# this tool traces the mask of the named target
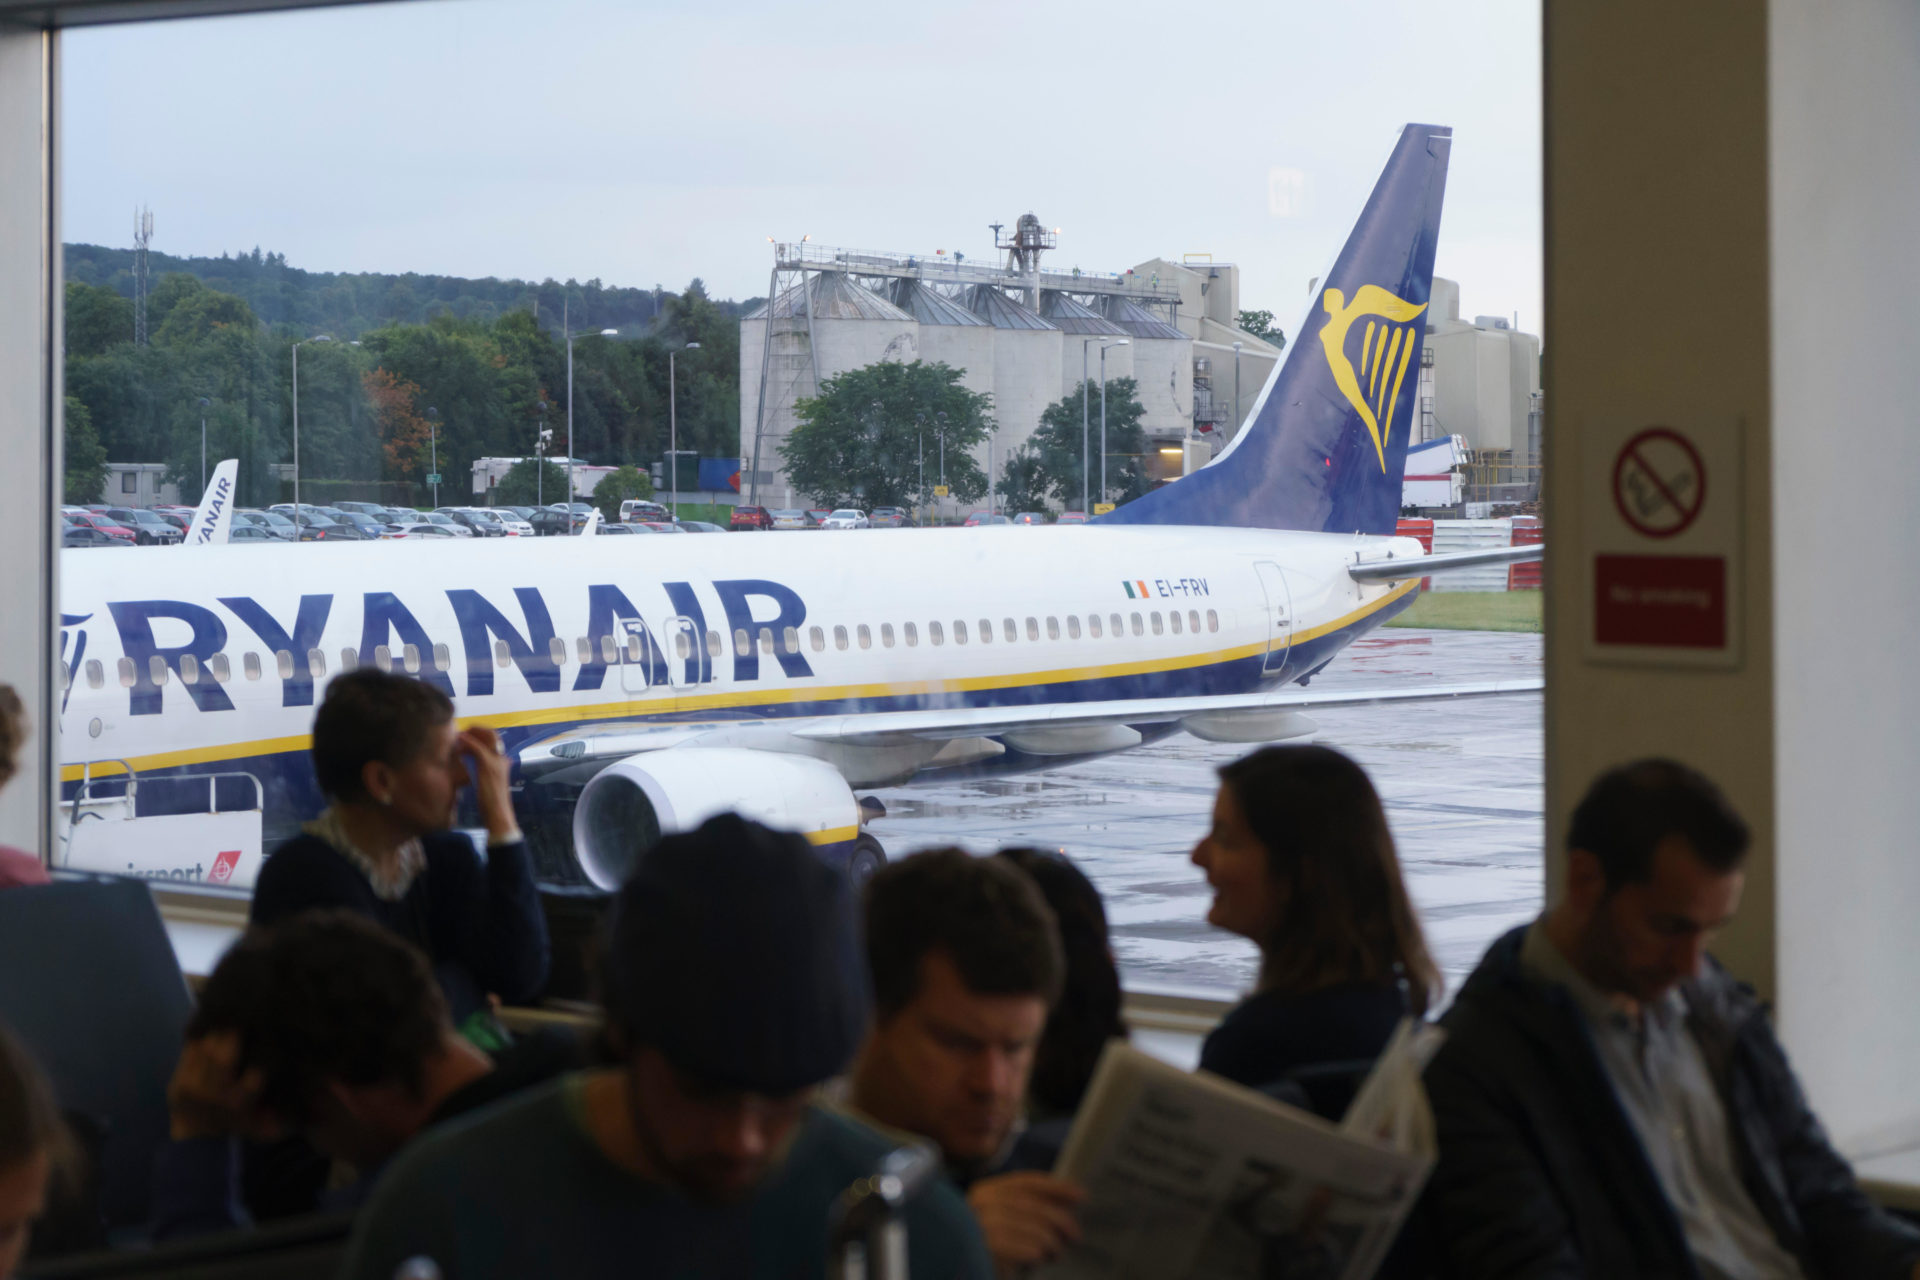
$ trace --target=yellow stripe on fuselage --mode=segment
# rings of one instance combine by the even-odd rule
[[[1221,650],[1130,662],[956,679],[867,684],[824,688],[811,686],[778,689],[748,688],[715,694],[679,695],[621,704],[608,702],[462,717],[459,724],[510,728],[649,714],[677,714],[746,706],[841,701],[1002,689],[1026,685],[1061,683],[1197,668],[1257,656],[1267,651],[1266,643],[1253,643]],[[137,772],[308,750],[309,734],[155,753],[126,760]],[[1414,577],[1355,611],[1320,626],[1290,633],[1289,646],[1298,645],[1354,625],[1419,587]],[[123,772],[119,761],[94,764],[91,777],[108,777]],[[84,765],[64,765],[62,781],[78,781],[83,775]]]

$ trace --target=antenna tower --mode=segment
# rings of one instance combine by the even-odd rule
[[[135,339],[138,346],[148,345],[147,306],[150,279],[149,248],[153,230],[153,216],[149,208],[142,207],[136,210],[135,223],[135,247],[133,271],[135,288]]]

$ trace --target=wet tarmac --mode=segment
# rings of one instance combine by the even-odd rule
[[[1128,987],[1233,995],[1251,985],[1257,959],[1252,945],[1204,923],[1211,892],[1187,855],[1208,824],[1217,766],[1251,748],[1206,743],[1179,733],[1166,741],[1117,755],[1018,777],[880,790],[889,815],[870,826],[894,857],[936,844],[956,844],[980,853],[1014,843],[1062,850],[1077,860],[1105,896],[1117,955]],[[1366,766],[1383,796],[1415,905],[1450,991],[1455,990],[1495,936],[1538,913],[1542,893],[1543,788],[1541,695],[1528,694],[1461,702],[1416,703],[1313,712],[1321,742],[1347,752]],[[1313,689],[1419,686],[1540,677],[1543,639],[1536,634],[1384,629],[1355,644],[1314,681]]]

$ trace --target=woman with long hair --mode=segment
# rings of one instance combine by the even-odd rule
[[[1319,746],[1284,746],[1261,749],[1222,768],[1211,828],[1191,855],[1215,892],[1208,922],[1254,941],[1262,953],[1257,987],[1206,1040],[1200,1067],[1249,1085],[1271,1084],[1308,1065],[1363,1061],[1378,1056],[1402,1016],[1424,1016],[1441,986],[1408,897],[1382,805],[1364,770],[1340,752]]]

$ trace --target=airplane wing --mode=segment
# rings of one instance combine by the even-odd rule
[[[227,459],[218,463],[195,512],[182,546],[193,547],[227,543],[232,516],[238,463],[236,459]]]
[[[1393,582],[1479,566],[1539,561],[1543,556],[1544,544],[1536,544],[1436,555],[1362,562],[1349,566],[1347,572],[1355,581],[1366,583]]]
[[[1245,694],[911,711],[757,721],[752,730],[824,744],[883,746],[913,739],[936,741],[1051,731],[1086,731],[1182,721],[1196,727],[1205,722],[1224,741],[1265,741],[1257,732],[1244,739],[1231,734],[1237,718],[1252,732],[1280,713],[1416,701],[1459,700],[1539,692],[1544,688],[1541,680],[1517,680],[1376,690],[1344,690],[1316,693],[1295,687]],[[714,733],[738,734],[741,722],[722,722],[589,725],[524,746],[518,757],[525,772],[596,762],[608,763],[638,753],[692,745]]]

